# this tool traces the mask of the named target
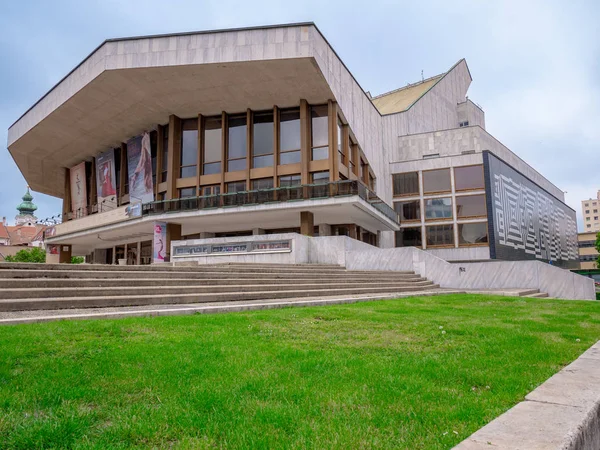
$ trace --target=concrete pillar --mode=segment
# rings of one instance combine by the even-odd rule
[[[141,241],[138,241],[137,243],[136,260],[136,265],[140,265],[141,263]]]
[[[113,265],[116,263],[116,246],[113,246],[112,249],[112,261],[109,263]]]
[[[314,216],[312,212],[308,211],[303,211],[300,213],[301,217],[301,235],[312,236],[314,235]]]
[[[165,261],[170,261],[171,241],[181,240],[182,236],[182,228],[181,224],[171,223],[167,223],[166,244],[166,256]]]
[[[252,234],[255,235],[265,235],[266,233],[264,229],[260,228],[255,228],[252,230]]]
[[[59,263],[69,263],[71,262],[72,250],[72,246],[67,244],[60,244]]]
[[[320,224],[318,225],[319,229],[319,236],[331,236],[331,225],[327,224]]]

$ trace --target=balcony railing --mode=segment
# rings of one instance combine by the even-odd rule
[[[345,180],[341,181],[321,184],[313,184],[229,193],[206,196],[185,198],[150,202],[142,205],[142,216],[168,213],[234,207],[239,207],[262,204],[279,203],[303,200],[320,199],[333,197],[358,196],[370,204],[386,217],[395,223],[399,223],[399,217],[395,210],[380,199],[364,185],[355,180]]]

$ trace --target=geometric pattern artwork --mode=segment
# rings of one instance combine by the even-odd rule
[[[550,261],[561,266],[574,266],[578,258],[577,243],[577,229],[575,212],[563,203],[500,160],[488,153],[490,171],[491,199],[496,257],[500,259],[536,259]]]

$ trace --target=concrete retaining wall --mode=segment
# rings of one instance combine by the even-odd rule
[[[453,449],[458,450],[501,449],[520,449],[595,450],[600,449],[600,343],[596,343],[575,361],[556,374],[526,396],[526,399],[473,434]]]
[[[595,300],[595,289],[593,280],[560,268],[537,261],[494,261],[452,264],[425,251],[411,247],[387,249],[372,248],[368,250],[348,253],[345,259],[347,270],[389,270],[393,271],[412,270],[446,288],[461,289],[494,289],[527,288],[538,289],[554,298]]]

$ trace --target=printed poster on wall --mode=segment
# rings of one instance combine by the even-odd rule
[[[87,200],[86,179],[85,162],[82,162],[70,169],[70,179],[71,201],[72,210],[75,217],[87,216]]]
[[[167,223],[163,222],[154,222],[153,247],[153,262],[156,263],[165,262],[166,255],[166,251]]]
[[[127,143],[127,153],[129,180],[129,187],[130,203],[137,202],[145,203],[154,201],[152,173],[151,147],[149,132],[142,135],[131,139]]]
[[[114,150],[111,149],[98,155],[96,159],[97,198],[99,210],[111,209],[117,206],[116,193],[116,186],[115,163]]]

